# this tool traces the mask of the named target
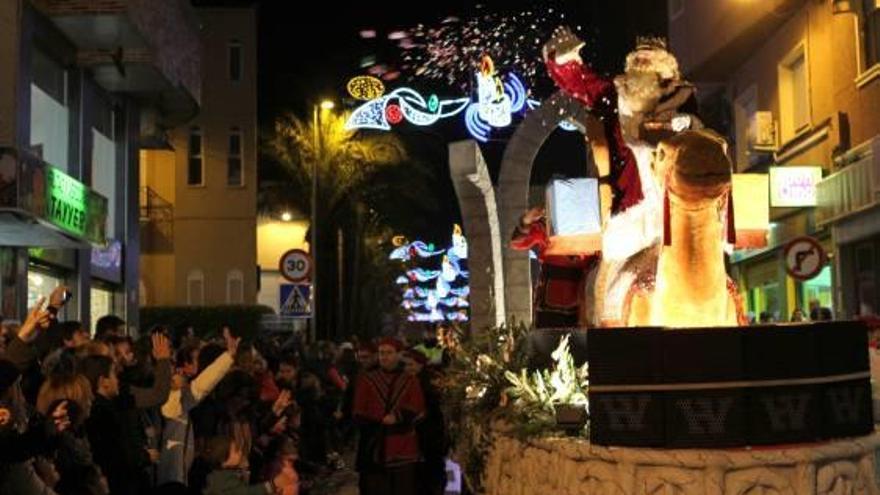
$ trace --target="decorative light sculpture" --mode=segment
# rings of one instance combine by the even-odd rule
[[[467,259],[467,242],[459,226],[455,224],[450,245],[447,249],[438,249],[421,241],[410,242],[400,235],[392,239],[395,248],[388,258],[410,264],[405,276],[398,277],[398,282],[402,287],[402,296],[401,307],[408,312],[407,319],[415,322],[467,321],[467,315],[469,288],[467,284],[469,273],[462,265]],[[444,253],[439,270],[422,266],[414,266],[413,263],[425,262]]]
[[[347,82],[347,89],[350,95],[354,98],[367,101],[381,97],[385,92],[385,87],[381,80],[375,77],[367,75],[354,77]]]
[[[354,110],[346,123],[345,128],[350,130],[357,129],[372,129],[389,131],[392,126],[405,120],[415,125],[424,126],[431,125],[441,119],[453,116],[463,111],[470,102],[470,98],[462,98],[443,100],[438,99],[436,104],[432,104],[416,91],[410,88],[403,87],[396,89],[388,94],[369,101]]]

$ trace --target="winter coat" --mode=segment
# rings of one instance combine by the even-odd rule
[[[6,464],[0,465],[0,493],[22,495],[56,495],[55,491],[44,483],[33,468],[33,461],[27,461],[11,464]]]
[[[161,450],[158,471],[158,483],[175,482],[186,483],[186,474],[191,466],[194,458],[194,442],[192,426],[190,421],[189,412],[204,399],[230,370],[234,362],[233,357],[227,352],[219,356],[212,364],[207,367],[187,385],[178,390],[172,390],[167,400],[161,409],[162,415],[165,422],[162,434]]]
[[[233,470],[220,469],[213,471],[208,475],[204,495],[262,495],[275,493],[270,482],[253,485],[248,485],[245,478],[244,480],[239,471]]]

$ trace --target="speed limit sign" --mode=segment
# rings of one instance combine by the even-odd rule
[[[281,256],[279,270],[282,276],[288,280],[295,283],[305,281],[310,278],[312,269],[312,261],[311,257],[307,252],[297,249],[287,251],[282,257]]]

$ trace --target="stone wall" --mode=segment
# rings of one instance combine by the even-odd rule
[[[775,447],[720,450],[669,450],[594,446],[582,439],[552,438],[523,441],[499,434],[488,459],[484,482],[487,495],[752,495],[823,495],[880,494],[877,476],[876,460],[880,446],[880,433],[865,437],[805,446]]]

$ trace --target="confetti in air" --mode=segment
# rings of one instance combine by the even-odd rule
[[[509,15],[485,12],[470,18],[448,17],[435,26],[419,25],[413,28],[392,33],[401,53],[401,70],[409,80],[420,79],[434,80],[467,90],[472,82],[474,70],[484,55],[490,55],[502,72],[514,72],[520,75],[527,86],[534,86],[537,79],[543,72],[542,46],[556,27],[566,23],[564,12],[554,9],[547,9],[542,11],[528,10]]]

